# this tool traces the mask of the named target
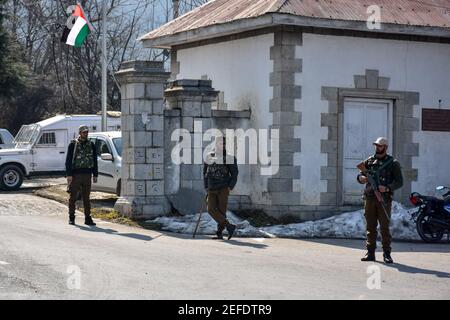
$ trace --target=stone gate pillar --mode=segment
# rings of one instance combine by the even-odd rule
[[[121,85],[122,138],[123,140],[122,165],[121,196],[116,203],[115,209],[124,215],[135,218],[149,218],[164,215],[170,212],[171,208],[169,203],[164,194],[164,85],[170,76],[170,73],[164,71],[164,63],[157,61],[130,61],[122,64],[120,70],[116,72],[116,76]]]
[[[209,142],[203,142],[202,137],[204,132],[211,128],[212,124],[212,115],[211,108],[212,102],[217,99],[218,91],[213,90],[211,80],[195,80],[185,79],[169,82],[165,92],[165,97],[167,102],[166,121],[167,127],[181,129],[185,129],[189,134],[191,138],[191,163],[178,165],[171,164],[167,172],[170,176],[166,174],[166,180],[168,184],[167,192],[175,193],[181,188],[193,189],[200,191],[204,190],[202,170],[203,156],[202,158],[203,150]],[[176,142],[170,141],[166,141],[166,154],[170,156],[170,150],[175,146]],[[171,132],[166,132],[166,140],[170,139]],[[165,161],[171,161],[169,158]]]

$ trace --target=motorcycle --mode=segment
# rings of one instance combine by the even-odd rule
[[[442,199],[432,196],[426,196],[416,192],[413,192],[410,197],[410,202],[419,209],[412,214],[412,218],[416,224],[416,227],[419,235],[425,242],[432,243],[439,242],[443,237],[445,233],[449,239],[450,231],[450,188],[448,187],[440,186],[435,189],[442,195]]]

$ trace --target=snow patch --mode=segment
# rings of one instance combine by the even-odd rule
[[[243,237],[268,238],[274,237],[295,238],[365,238],[365,227],[364,210],[349,212],[320,220],[294,224],[280,225],[258,228],[251,226],[247,220],[242,220],[230,211],[227,212],[228,220],[232,223],[237,225],[236,235]],[[408,210],[397,202],[393,202],[392,208],[391,233],[394,239],[401,240],[421,240],[416,230],[416,225],[411,219],[411,214],[418,209]],[[160,217],[147,222],[160,224],[163,230],[177,233],[192,234],[194,230],[200,214],[177,217]],[[197,234],[209,235],[213,235],[217,229],[217,224],[208,213],[203,213],[201,219]]]

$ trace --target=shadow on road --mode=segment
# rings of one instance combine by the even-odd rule
[[[408,241],[410,242],[402,241],[394,241],[392,244],[393,252],[410,252],[412,253],[417,252],[446,253],[450,253],[450,247],[449,243],[445,242],[437,243],[433,244],[425,243],[421,241]],[[325,239],[301,239],[302,241],[315,242],[313,243],[342,247],[353,249],[359,249],[365,252],[365,240],[361,239],[332,239],[329,238]],[[378,243],[380,240],[378,238]]]
[[[131,238],[144,241],[149,241],[154,239],[156,239],[149,236],[133,233],[119,233],[118,231],[111,229],[106,229],[95,226],[91,227],[86,227],[77,225],[75,226],[84,231],[95,232],[102,232],[108,234],[117,235]]]
[[[396,269],[399,271],[404,273],[419,274],[434,275],[440,278],[450,278],[450,273],[441,271],[432,270],[419,268],[398,263],[395,263],[391,265],[382,263],[383,262],[378,261],[379,264],[382,264],[387,267]]]
[[[256,243],[242,242],[231,239],[232,240],[227,240],[223,241],[227,244],[228,244],[236,246],[249,247],[259,249],[264,249],[268,247],[268,245],[259,243]]]

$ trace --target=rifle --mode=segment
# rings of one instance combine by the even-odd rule
[[[357,168],[363,173],[364,173],[368,180],[369,185],[371,186],[375,194],[377,200],[381,205],[382,207],[388,222],[390,222],[390,219],[388,214],[387,211],[383,196],[379,190],[379,186],[374,177],[372,172],[367,169],[364,161],[357,165]]]

